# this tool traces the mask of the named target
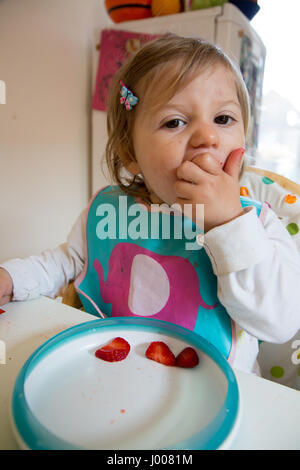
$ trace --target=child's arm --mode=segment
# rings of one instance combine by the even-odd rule
[[[255,208],[251,208],[240,217],[222,226],[211,230],[205,236],[205,249],[211,260],[214,272],[218,278],[218,297],[234,321],[252,335],[264,341],[276,343],[284,343],[293,337],[300,327],[300,258],[297,248],[290,235],[272,210],[268,208],[263,225],[257,216]]]
[[[68,237],[67,243],[61,245],[55,249],[44,251],[40,256],[33,256],[23,259],[13,259],[1,264],[0,269],[0,304],[2,305],[10,300],[28,300],[43,295],[54,297],[64,285],[68,283],[79,275],[83,267],[85,254],[84,253],[84,229],[87,212],[84,210],[75,223]]]
[[[218,297],[232,318],[243,328],[258,339],[276,343],[283,343],[293,337],[300,327],[300,257],[292,238],[272,210],[267,210],[264,224],[258,219],[255,208],[246,210],[241,208],[239,190],[239,175],[242,153],[242,149],[236,149],[229,154],[223,169],[209,153],[198,155],[191,161],[185,161],[177,170],[178,181],[174,185],[178,196],[176,202],[182,205],[189,202],[194,206],[198,203],[205,203],[204,223],[205,235],[205,249],[211,260],[214,271],[218,278]]]

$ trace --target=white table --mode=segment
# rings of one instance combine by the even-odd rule
[[[0,364],[0,450],[9,450],[18,449],[11,427],[9,416],[10,399],[15,380],[21,367],[34,350],[50,337],[67,328],[79,323],[94,320],[94,316],[64,305],[57,301],[42,297],[38,299],[26,302],[13,302],[2,307],[6,312],[0,316],[0,339],[6,343],[6,364]],[[300,392],[249,374],[235,371],[237,378],[243,405],[242,417],[239,431],[231,448],[236,450],[253,449],[295,449],[300,450],[300,436],[299,432],[300,412]]]

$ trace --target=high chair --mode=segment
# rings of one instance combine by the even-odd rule
[[[64,288],[62,294],[62,303],[73,307],[79,309],[83,308],[82,304],[75,288],[74,283],[75,282],[71,282],[66,286]]]
[[[262,202],[268,202],[290,234],[300,251],[300,185],[276,173],[266,170],[254,167],[247,166],[240,180],[240,194]],[[279,344],[261,343],[258,361],[260,368],[262,377],[288,386],[300,390],[300,329],[295,337],[285,344]]]
[[[300,185],[283,176],[271,171],[249,166],[246,166],[240,180],[240,194],[255,200],[269,203],[272,208],[289,232],[296,244],[300,253]],[[300,332],[289,342],[282,345],[262,343],[260,347],[259,360],[259,364],[261,371],[263,377],[291,387],[300,389],[300,354],[298,365],[293,363],[293,358],[297,357],[297,352],[295,345],[299,344],[298,349],[300,353]],[[78,308],[83,308],[72,281],[64,290],[62,298],[62,303]]]

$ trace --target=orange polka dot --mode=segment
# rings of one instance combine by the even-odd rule
[[[246,198],[249,194],[247,187],[242,187],[244,186],[240,187],[240,195],[242,196],[246,196]]]
[[[289,204],[292,204],[296,202],[297,201],[297,197],[295,195],[287,194],[285,197],[285,202]]]

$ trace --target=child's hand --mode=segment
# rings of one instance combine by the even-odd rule
[[[7,303],[12,299],[13,287],[13,282],[10,275],[9,274],[5,269],[1,268],[0,269],[0,305],[3,305]]]
[[[184,210],[184,204],[193,204],[193,220],[196,224],[196,204],[204,204],[204,232],[230,221],[242,214],[243,210],[240,201],[239,176],[244,149],[240,148],[232,151],[229,155],[223,169],[215,157],[208,153],[196,156],[192,161],[184,161],[177,170],[178,181],[174,184],[177,197],[176,201]]]

